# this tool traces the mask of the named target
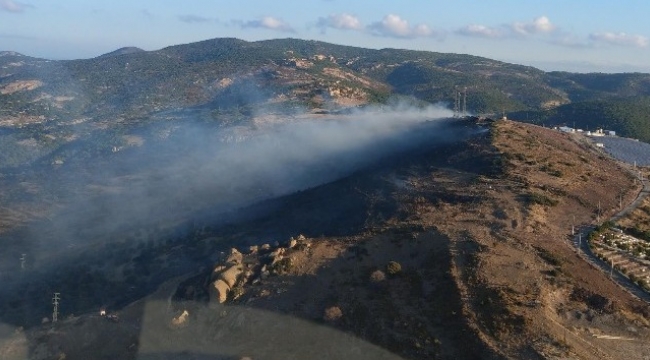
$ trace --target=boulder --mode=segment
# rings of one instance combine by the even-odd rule
[[[270,271],[268,270],[266,265],[265,265],[261,268],[260,275],[260,279],[263,280],[267,279],[270,275]]]
[[[297,239],[291,238],[288,243],[288,248],[291,249],[295,247],[298,243]]]
[[[188,320],[189,314],[187,310],[184,310],[182,314],[177,317],[174,317],[171,322],[171,325],[175,327],[180,327],[186,325],[186,324]]]
[[[268,254],[269,258],[274,259],[274,262],[282,258],[286,250],[285,248],[279,248]]]
[[[243,260],[243,254],[240,253],[237,249],[233,248],[232,247],[230,255],[227,257],[226,262],[227,264],[236,265],[241,264]]]
[[[240,265],[236,265],[231,267],[224,271],[219,275],[219,279],[223,280],[227,285],[231,288],[236,284],[239,277],[242,273],[243,269]]]
[[[226,282],[220,279],[215,281],[212,285],[210,289],[210,301],[216,301],[219,303],[224,303],[227,299],[228,293],[230,290],[230,288]]]
[[[262,250],[270,250],[271,248],[272,247],[268,244],[263,244],[261,247]]]

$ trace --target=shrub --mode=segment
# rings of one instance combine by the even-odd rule
[[[396,275],[400,273],[402,269],[401,266],[401,264],[395,261],[391,261],[387,264],[386,268],[386,272],[390,275]]]
[[[384,272],[380,270],[375,270],[370,276],[370,281],[373,283],[377,283],[381,282],[385,280],[386,276]]]
[[[555,268],[553,269],[551,269],[548,273],[550,276],[555,277],[559,276],[561,273],[559,269]]]
[[[289,272],[293,266],[293,262],[292,259],[287,257],[280,260],[274,263],[270,268],[270,269],[272,273],[276,273],[280,275],[285,274]]]
[[[341,309],[337,306],[333,306],[326,309],[325,310],[323,318],[325,321],[332,322],[338,321],[343,315]]]
[[[545,249],[539,247],[538,252],[539,256],[545,261],[549,264],[555,266],[559,266],[562,264],[562,260],[557,255],[550,252]]]
[[[553,199],[545,195],[537,193],[532,193],[527,195],[527,201],[532,204],[537,204],[545,206],[554,206],[558,204],[558,200]]]

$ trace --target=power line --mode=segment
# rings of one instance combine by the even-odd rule
[[[54,293],[52,300],[53,308],[52,322],[54,323],[58,321],[58,309],[60,297],[60,293],[56,292],[58,293]]]

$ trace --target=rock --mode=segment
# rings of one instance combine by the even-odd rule
[[[256,254],[259,250],[259,246],[250,246],[249,249],[249,253],[252,254]]]
[[[263,244],[261,247],[262,250],[270,250],[271,248],[272,247],[268,244]]]
[[[233,266],[224,271],[219,275],[219,279],[223,280],[227,285],[231,288],[237,283],[238,277],[242,274],[243,270],[240,264],[236,266]]]
[[[228,256],[226,260],[226,264],[237,265],[242,263],[243,259],[243,254],[240,253],[237,249],[233,248],[232,247],[230,255]]]
[[[286,250],[285,248],[279,248],[269,254],[268,256],[272,259],[274,259],[274,262],[282,258]]]
[[[270,276],[270,272],[268,270],[266,265],[264,265],[261,270],[260,273],[260,279],[264,280],[268,278]]]
[[[214,268],[211,276],[211,280],[214,280],[218,279],[220,274],[225,270],[226,270],[226,267],[222,265],[219,265]]]
[[[292,238],[289,240],[288,247],[289,249],[293,249],[298,243],[298,241],[296,239]]]
[[[174,317],[171,322],[171,326],[178,327],[185,326],[188,320],[189,314],[187,310],[184,310],[182,314],[177,317]]]
[[[224,303],[227,299],[228,293],[230,290],[230,288],[226,282],[220,279],[214,282],[210,289],[210,301],[216,301],[219,303]]]
[[[254,274],[253,270],[249,269],[247,269],[244,274],[244,278],[243,281],[245,282],[249,280]]]
[[[300,241],[305,241],[307,240],[305,236],[301,234],[299,236],[298,234],[297,240]]]

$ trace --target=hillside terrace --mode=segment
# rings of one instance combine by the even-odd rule
[[[650,292],[650,251],[650,242],[636,238],[626,234],[621,233],[619,229],[610,229],[590,239],[590,246],[595,255],[607,262],[611,264],[612,268],[624,275],[637,284],[646,291]]]

